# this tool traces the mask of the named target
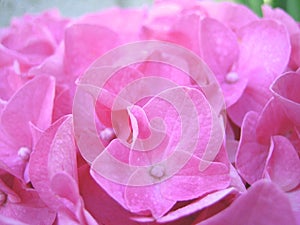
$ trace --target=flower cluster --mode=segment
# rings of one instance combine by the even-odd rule
[[[0,30],[0,224],[79,224],[144,225],[167,224],[232,225],[249,224],[296,225],[300,223],[300,25],[281,9],[273,9],[266,5],[262,7],[263,14],[262,19],[244,6],[227,2],[218,3],[207,1],[156,0],[152,6],[128,9],[113,8],[74,19],[64,18],[55,10],[13,19],[10,26]]]

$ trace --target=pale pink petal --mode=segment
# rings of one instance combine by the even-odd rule
[[[55,80],[51,77],[39,76],[28,82],[9,100],[1,115],[1,122],[5,131],[9,136],[19,147],[25,146],[31,148],[32,146],[31,134],[30,130],[29,123],[30,122],[39,128],[43,130],[49,126],[51,122],[55,85]]]
[[[297,151],[295,149],[288,139],[282,136],[273,136],[271,145],[272,147],[272,151],[270,159],[268,160],[267,169],[268,174],[271,180],[279,186],[285,191],[289,191],[298,186],[300,179],[300,162]]]
[[[198,224],[205,225],[242,225],[280,225],[285,224],[296,225],[295,217],[294,217],[290,203],[286,195],[277,187],[273,184],[263,180],[254,184],[250,189],[237,199],[228,207],[221,212],[207,220]]]

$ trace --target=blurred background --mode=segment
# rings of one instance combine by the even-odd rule
[[[0,0],[0,26],[3,27],[8,25],[12,17],[16,16],[20,16],[26,13],[35,13],[43,11],[50,8],[58,8],[63,15],[73,17],[81,15],[85,13],[98,11],[101,9],[117,5],[123,7],[128,7],[139,6],[147,4],[151,4],[153,0]],[[286,11],[291,15],[298,21],[300,20],[300,0],[235,0],[235,1],[246,5],[254,10],[257,14],[261,14],[260,8],[261,4],[269,4],[275,7],[280,7]]]

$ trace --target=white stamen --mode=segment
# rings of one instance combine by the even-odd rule
[[[21,74],[20,65],[18,61],[16,59],[13,64],[13,68],[15,73],[17,74]]]
[[[237,73],[235,72],[230,72],[226,75],[225,80],[227,83],[234,83],[238,81],[239,79],[239,77]]]
[[[100,132],[100,138],[104,140],[109,141],[113,139],[115,135],[115,134],[112,128],[106,128]]]
[[[160,178],[164,176],[165,174],[165,168],[161,165],[154,165],[156,166],[152,167],[150,172],[151,176],[155,177],[156,178]]]
[[[31,151],[29,148],[25,147],[21,147],[18,152],[18,155],[22,160],[27,161],[29,160]]]

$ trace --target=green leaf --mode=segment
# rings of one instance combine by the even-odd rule
[[[286,10],[295,20],[300,21],[300,0],[287,0],[286,3],[287,3],[286,8]]]

